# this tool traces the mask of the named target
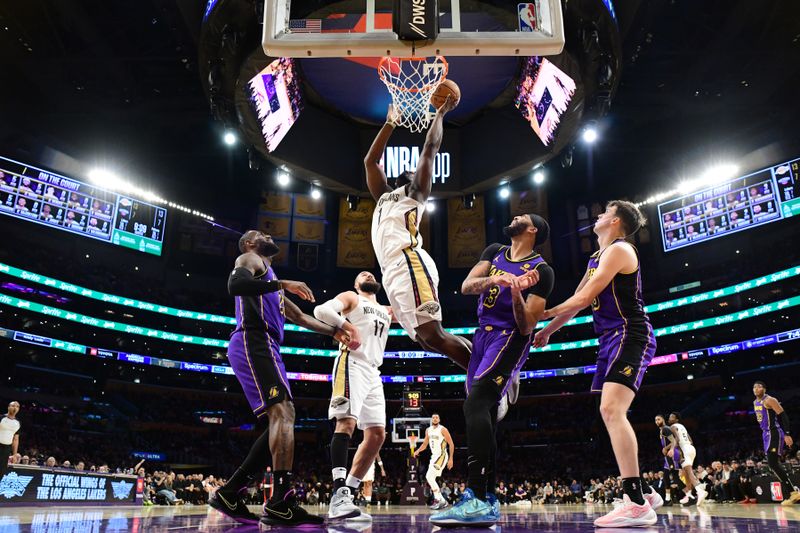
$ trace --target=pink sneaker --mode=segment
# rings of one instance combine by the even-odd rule
[[[644,505],[638,505],[632,502],[627,495],[623,495],[623,504],[617,507],[607,514],[595,520],[593,524],[597,527],[608,527],[612,528],[629,527],[641,527],[654,525],[657,521],[657,516],[655,512],[651,507],[650,503],[646,499]]]
[[[658,509],[664,505],[664,501],[660,494],[651,488],[651,492],[644,494],[644,497],[654,511]]]

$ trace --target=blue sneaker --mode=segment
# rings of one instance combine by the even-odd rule
[[[499,501],[494,494],[486,494],[486,501],[492,508],[492,514],[495,520],[495,521],[499,521],[500,517],[500,505]]]
[[[456,527],[460,526],[489,527],[495,524],[499,517],[495,513],[492,505],[475,497],[471,489],[467,489],[462,496],[459,502],[453,508],[431,515],[429,521],[433,524],[442,527]]]

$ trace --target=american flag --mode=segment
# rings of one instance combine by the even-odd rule
[[[296,19],[289,21],[289,29],[291,33],[321,33],[321,19]]]

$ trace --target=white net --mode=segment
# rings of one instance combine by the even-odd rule
[[[442,56],[437,56],[433,58],[406,58],[384,57],[379,64],[378,70],[381,79],[388,89],[392,97],[396,124],[407,128],[413,132],[420,132],[427,129],[434,112],[429,99],[440,83],[446,79],[448,68],[447,60]]]

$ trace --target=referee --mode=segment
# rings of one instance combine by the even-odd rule
[[[8,410],[7,415],[0,419],[0,481],[6,473],[9,456],[14,456],[18,452],[20,423],[16,418],[16,414],[19,412],[20,404],[13,400],[8,406]]]

